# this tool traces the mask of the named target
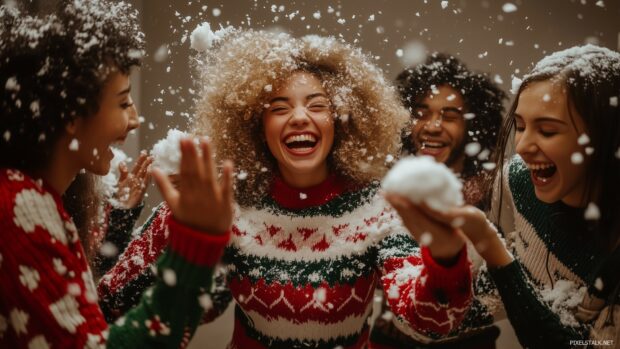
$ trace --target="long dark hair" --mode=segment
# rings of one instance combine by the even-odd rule
[[[432,53],[424,63],[407,69],[399,74],[396,80],[396,84],[402,100],[404,104],[412,114],[415,105],[427,96],[434,86],[448,85],[459,92],[462,96],[469,112],[475,114],[474,118],[466,121],[465,136],[465,143],[477,142],[491,154],[495,151],[498,133],[502,122],[502,116],[504,112],[503,102],[506,98],[506,94],[484,74],[470,71],[465,64],[453,56],[441,53]],[[466,157],[462,177],[467,178],[480,173],[482,169],[482,162],[475,157]],[[416,150],[409,138],[410,124],[402,136],[403,148],[413,154]]]
[[[593,223],[597,242],[610,252],[620,244],[620,165],[620,107],[618,103],[620,91],[620,53],[592,45],[586,45],[581,47],[575,47],[549,55],[539,62],[530,74],[526,75],[518,90],[516,97],[502,126],[497,145],[495,176],[499,176],[497,183],[502,183],[507,145],[513,133],[515,125],[514,113],[517,108],[520,94],[533,82],[544,81],[553,79],[564,84],[567,92],[567,103],[577,111],[578,115],[569,115],[574,124],[575,117],[582,117],[590,141],[589,145],[595,150],[589,157],[589,164],[584,174],[585,188],[583,206],[591,202],[597,205],[600,211],[600,219]],[[499,197],[503,196],[502,185],[495,190],[500,190]],[[500,211],[497,218],[499,223]]]
[[[54,145],[65,131],[66,125],[79,117],[90,117],[98,111],[101,92],[110,72],[119,71],[128,75],[132,66],[140,65],[143,48],[143,35],[139,28],[137,13],[129,4],[90,0],[78,1],[62,1],[56,13],[41,17],[26,15],[10,5],[0,7],[0,128],[0,167],[15,168],[33,175],[48,165]],[[75,219],[82,237],[87,237],[93,209],[94,182],[91,178],[79,176],[63,199],[69,212]]]

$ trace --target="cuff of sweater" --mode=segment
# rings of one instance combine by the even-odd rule
[[[202,266],[214,266],[219,260],[223,250],[230,238],[230,232],[228,231],[222,235],[213,235],[195,230],[184,225],[175,220],[171,214],[168,218],[168,225],[170,233],[170,249],[177,254],[181,256],[190,263]]]
[[[497,268],[489,268],[488,270],[497,288],[501,295],[505,294],[511,290],[520,290],[525,288],[529,285],[521,266],[517,260],[514,261],[505,266]]]
[[[428,275],[427,283],[431,286],[435,288],[449,289],[451,288],[467,286],[471,283],[471,271],[466,246],[459,253],[455,263],[449,266],[445,266],[440,264],[434,260],[428,247],[424,246],[421,250],[422,259]]]

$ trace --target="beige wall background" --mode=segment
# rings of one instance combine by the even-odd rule
[[[407,58],[411,47],[417,52],[423,47],[430,51],[446,52],[457,56],[475,70],[491,73],[505,90],[509,91],[513,74],[520,76],[548,53],[588,42],[620,50],[620,0],[518,0],[509,2],[517,8],[512,13],[502,10],[507,1],[477,0],[425,0],[287,1],[241,0],[219,1],[195,0],[185,1],[145,0],[130,0],[140,11],[147,42],[147,55],[143,68],[133,74],[133,95],[145,120],[144,124],[127,142],[125,149],[134,159],[140,149],[148,149],[171,128],[187,129],[192,112],[193,100],[189,90],[194,85],[188,63],[190,55],[189,41],[182,41],[200,22],[208,21],[212,28],[229,25],[249,28],[287,31],[297,36],[312,34],[337,36],[357,45],[375,58],[375,63],[384,70],[387,77],[392,79],[409,64],[401,58]],[[230,309],[214,323],[201,327],[189,348],[225,348],[232,331],[232,313]],[[500,324],[503,330],[497,348],[520,348],[507,321],[503,319]],[[152,187],[148,191],[147,206],[143,219],[161,199],[156,189]],[[24,0],[30,8],[49,10],[57,0]],[[397,55],[398,49],[403,50],[403,57]]]

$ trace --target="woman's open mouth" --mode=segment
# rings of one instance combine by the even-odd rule
[[[301,156],[310,154],[314,152],[318,147],[320,139],[313,134],[309,133],[304,133],[302,134],[292,134],[285,137],[283,142],[287,151],[293,155]]]
[[[531,176],[533,181],[535,185],[540,186],[546,185],[550,182],[557,171],[557,167],[552,163],[534,163],[532,164],[528,163],[527,166],[530,170]]]

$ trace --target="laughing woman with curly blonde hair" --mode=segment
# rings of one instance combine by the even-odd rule
[[[231,240],[224,253],[222,274],[214,295],[201,303],[208,309],[205,321],[212,319],[224,310],[233,297],[236,303],[235,326],[230,348],[362,348],[368,345],[368,319],[371,313],[375,286],[381,282],[395,317],[405,330],[433,337],[445,335],[459,324],[471,301],[471,280],[470,265],[462,239],[445,227],[416,224],[416,210],[402,217],[403,223],[378,192],[378,183],[400,148],[399,135],[409,116],[380,70],[358,49],[333,38],[309,36],[298,39],[288,35],[253,31],[229,30],[222,38],[215,36],[215,46],[194,59],[201,83],[194,132],[208,135],[217,161],[232,159],[238,168],[235,198],[239,205],[236,209]],[[160,223],[168,214],[167,207],[161,206],[138,239],[133,241],[116,266],[104,277],[99,290],[110,318],[128,307],[150,281],[148,266],[168,243]],[[415,241],[425,230],[433,233],[432,244],[420,249]]]

